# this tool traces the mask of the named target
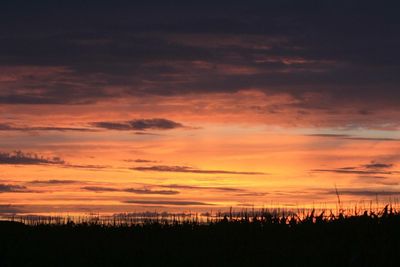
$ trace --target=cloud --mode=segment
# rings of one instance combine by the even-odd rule
[[[123,203],[137,204],[150,205],[164,205],[183,206],[209,206],[214,204],[212,204],[203,202],[193,201],[179,201],[161,200],[125,200],[127,201],[123,201]]]
[[[367,137],[363,137],[355,136],[344,134],[309,134],[305,136],[309,136],[326,138],[335,138],[347,140],[364,141],[400,141],[400,139],[393,138]]]
[[[320,137],[335,138],[345,138],[350,137],[350,135],[344,134],[307,134],[306,136],[316,137]]]
[[[10,214],[14,214],[26,212],[23,210],[18,206],[19,207],[12,205],[0,205],[0,214],[6,214],[4,215]]]
[[[66,164],[64,160],[58,157],[49,158],[45,158],[42,156],[36,155],[38,154],[25,153],[21,151],[15,151],[12,153],[6,153],[0,152],[0,164],[21,165],[33,165],[50,164],[59,165]]]
[[[196,186],[186,185],[174,184],[170,184],[168,185],[162,185],[159,187],[171,188],[180,189],[199,190],[214,190],[218,191],[235,192],[241,192],[246,191],[246,190],[238,188],[226,187],[222,187],[204,186]]]
[[[65,164],[61,167],[70,168],[85,169],[98,170],[110,168],[110,166],[102,165],[95,165],[89,164],[85,165],[77,164],[72,164],[66,163],[68,164]]]
[[[400,195],[400,191],[394,191],[376,190],[356,189],[353,188],[349,189],[345,188],[347,189],[338,189],[338,193],[341,195],[363,196],[370,196],[368,197],[375,196],[391,196]],[[326,193],[334,195],[336,194],[336,191],[335,190],[331,190]]]
[[[81,189],[90,191],[99,192],[113,192],[122,191],[120,190],[115,188],[109,187],[93,186],[84,186],[86,187],[81,187]]]
[[[391,164],[380,163],[372,162],[372,163],[364,165],[363,166],[368,169],[386,169],[391,168],[395,165]]]
[[[134,160],[123,160],[126,162],[143,163],[156,163],[157,161],[142,159],[136,159]]]
[[[295,101],[290,105],[281,105],[321,114],[335,114],[348,122],[359,123],[360,118],[348,115],[364,116],[366,125],[386,124],[381,120],[373,120],[376,110],[399,111],[399,79],[398,74],[400,54],[397,48],[400,42],[398,16],[388,5],[364,4],[355,17],[354,12],[358,7],[355,0],[345,5],[341,2],[312,4],[310,0],[301,5],[276,4],[270,1],[259,1],[246,5],[247,12],[243,13],[242,6],[235,4],[217,3],[203,3],[196,6],[181,6],[177,9],[159,2],[149,15],[146,5],[128,4],[122,8],[117,5],[92,5],[93,14],[88,14],[77,5],[71,4],[70,9],[54,10],[51,4],[30,5],[22,7],[15,4],[0,13],[14,28],[9,30],[8,24],[1,25],[3,49],[0,54],[4,66],[11,66],[8,71],[1,70],[0,104],[84,104],[118,98],[156,96],[164,97],[201,94],[232,93],[255,88],[270,95],[281,94],[292,96]],[[321,116],[318,122],[337,124],[336,116]],[[104,124],[102,128],[125,129],[126,125]],[[51,10],[58,12],[57,24],[49,11],[43,14],[38,10]],[[396,123],[398,115],[393,113],[384,119]],[[32,19],[29,25],[23,23],[25,14],[29,14]],[[70,22],[67,13],[72,11],[76,19]],[[85,19],[91,20],[90,25],[81,25]],[[42,33],[31,39],[31,34],[36,32]],[[114,26],[112,31],[107,27],[110,23]],[[34,49],[26,49],[27,42]],[[18,66],[25,66],[18,74]],[[350,112],[342,107],[353,107]],[[371,48],[377,56],[371,57]]]
[[[156,190],[144,189],[126,188],[128,189],[123,189],[124,192],[128,192],[138,194],[152,194],[169,195],[175,195],[180,193],[179,191],[171,190]]]
[[[356,174],[365,175],[372,174],[370,175],[383,174],[392,174],[392,172],[384,171],[366,170],[359,170],[343,169],[337,168],[339,169],[314,169],[310,171],[315,172],[326,172],[344,174]]]
[[[54,165],[59,166],[65,168],[76,168],[96,170],[110,168],[109,166],[99,165],[91,165],[71,164],[65,161],[59,157],[48,158],[38,155],[34,153],[25,153],[21,151],[15,151],[11,153],[0,152],[0,164],[19,165]]]
[[[249,197],[262,197],[268,194],[269,193],[259,192],[248,192],[246,193],[242,193],[236,194],[236,196]]]
[[[375,137],[377,138],[367,137],[347,137],[349,138],[344,138],[350,140],[369,141],[379,141],[377,142],[384,141],[400,141],[400,139],[392,138],[381,138]]]
[[[5,184],[0,184],[0,193],[10,193],[8,192],[17,193],[22,193],[31,192],[24,186],[17,185]]]
[[[131,168],[132,170],[143,171],[167,172],[174,172],[189,173],[210,174],[233,174],[252,175],[264,175],[267,173],[259,172],[245,172],[237,171],[215,170],[201,170],[186,166],[174,166],[156,165],[158,166],[137,167]]]
[[[391,169],[394,165],[394,164],[385,163],[381,163],[373,161],[371,163],[367,164],[360,165],[357,167],[345,167],[333,169],[314,169],[310,171],[317,172],[327,172],[343,174],[352,174],[363,175],[364,177],[368,176],[378,178],[383,177],[378,175],[390,175],[396,173],[398,173],[398,171],[391,170],[387,170],[387,169]]]
[[[60,180],[53,179],[49,180],[33,180],[26,183],[32,184],[36,184],[51,185],[59,185],[70,184],[81,183],[81,181],[71,180]]]
[[[175,195],[180,193],[179,191],[171,190],[153,190],[147,189],[127,188],[122,189],[110,187],[92,186],[86,186],[81,188],[82,189],[90,191],[99,192],[125,192],[137,194],[150,195]]]
[[[18,131],[22,132],[41,131],[55,131],[64,132],[68,131],[79,132],[95,132],[96,130],[88,128],[68,127],[54,127],[50,126],[46,127],[40,126],[35,127],[21,126],[15,126],[10,124],[0,123],[0,131]]]
[[[95,127],[100,128],[111,130],[116,130],[125,131],[130,130],[135,131],[158,130],[168,130],[185,127],[181,123],[175,122],[171,120],[158,118],[152,119],[139,119],[123,122],[93,122],[91,125]]]

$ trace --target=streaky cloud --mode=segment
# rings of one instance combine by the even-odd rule
[[[204,186],[196,186],[188,185],[174,184],[170,184],[168,185],[160,185],[160,187],[171,188],[180,189],[199,190],[213,190],[231,192],[242,192],[246,191],[244,189],[228,187],[222,187]]]
[[[369,174],[373,175],[378,174],[391,174],[394,172],[383,171],[365,170],[353,170],[343,169],[337,168],[339,169],[314,169],[310,171],[315,172],[326,172],[344,174],[356,174],[363,175]]]
[[[136,159],[132,160],[128,159],[129,160],[124,160],[125,162],[136,163],[156,163],[157,161],[152,160],[140,159]]]
[[[381,190],[372,190],[361,189],[348,188],[344,189],[340,189],[339,188],[338,193],[343,195],[363,196],[380,196],[378,195],[385,196],[391,196],[400,195],[400,191],[395,191],[387,190],[389,191]],[[335,190],[331,190],[326,193],[330,194],[337,194],[337,192]]]
[[[183,206],[210,206],[215,204],[213,204],[204,202],[192,201],[178,201],[160,200],[126,200],[121,202],[126,203],[133,204],[152,205],[164,205]]]
[[[89,164],[85,165],[79,164],[64,164],[63,167],[68,168],[85,169],[89,169],[98,170],[110,168],[110,166],[104,165],[97,165]]]
[[[122,189],[111,187],[91,186],[84,186],[86,187],[81,187],[81,189],[89,191],[98,192],[125,192],[137,194],[148,195],[175,195],[180,193],[179,191],[171,190],[153,190],[147,189],[127,188],[122,188]]]
[[[48,180],[33,180],[26,183],[31,184],[35,184],[52,185],[59,185],[70,184],[81,183],[81,181],[71,180],[63,180],[52,179]]]
[[[216,170],[203,170],[194,168],[187,166],[173,166],[158,165],[154,166],[146,166],[130,168],[133,170],[140,171],[144,171],[165,172],[169,172],[186,173],[190,173],[209,174],[230,174],[251,175],[266,175],[266,173],[260,172],[246,172],[238,171]]]
[[[350,174],[363,175],[366,177],[382,177],[382,175],[391,175],[400,172],[393,170],[387,170],[392,168],[395,164],[387,163],[383,163],[372,161],[371,163],[367,164],[360,165],[357,167],[346,167],[331,169],[314,169],[310,171],[315,172],[326,172],[344,174]]]
[[[381,142],[388,141],[400,141],[400,139],[393,138],[379,137],[368,137],[354,136],[346,134],[332,134],[326,133],[328,134],[307,134],[306,136],[314,137],[329,138],[334,138],[347,140],[362,141],[383,141]]]
[[[99,130],[94,129],[79,127],[62,127],[42,126],[33,127],[23,126],[15,126],[10,124],[0,123],[0,131],[17,131],[22,132],[43,131],[52,131],[65,132],[69,131],[76,132],[95,132]]]
[[[128,189],[123,189],[124,192],[126,192],[138,194],[146,194],[146,195],[150,194],[169,195],[175,195],[180,193],[179,191],[173,190],[156,190],[144,189],[126,188]]]
[[[93,186],[84,186],[86,187],[81,187],[81,189],[89,191],[100,192],[113,192],[120,191],[120,190],[115,188],[109,187]]]

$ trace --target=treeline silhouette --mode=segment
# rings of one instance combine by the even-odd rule
[[[1,221],[0,226],[0,266],[335,266],[339,267],[350,266],[400,266],[400,213],[388,206],[379,212],[367,211],[360,214],[347,215],[341,211],[336,215],[330,212],[312,210],[301,216],[293,213],[285,214],[262,212],[224,213],[218,220],[201,221],[197,219],[166,220],[155,218],[133,224],[90,220],[77,223],[71,220],[55,223],[47,223],[43,220],[35,223],[24,223],[16,221]]]

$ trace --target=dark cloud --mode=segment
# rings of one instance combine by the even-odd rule
[[[395,165],[391,164],[389,164],[373,162],[372,163],[364,165],[363,166],[368,169],[386,169],[391,168]]]
[[[59,165],[66,164],[64,160],[58,157],[48,158],[43,157],[36,154],[29,153],[25,153],[20,151],[16,151],[12,153],[6,153],[0,152],[0,164],[21,165],[31,165],[50,164]]]
[[[21,165],[55,165],[64,168],[75,168],[82,169],[99,170],[103,169],[110,168],[109,166],[101,165],[94,165],[86,164],[88,165],[76,164],[71,164],[63,160],[62,158],[58,157],[47,158],[34,153],[25,153],[21,151],[15,151],[11,153],[0,152],[0,164]]]
[[[150,205],[165,205],[184,206],[209,206],[214,204],[212,204],[203,202],[193,201],[181,201],[163,200],[125,200],[127,201],[123,201],[123,203],[137,204]]]
[[[153,119],[141,119],[133,120],[125,122],[95,122],[91,124],[94,126],[100,128],[111,130],[119,130],[123,131],[130,130],[134,131],[157,130],[167,130],[185,127],[181,124],[167,119],[155,118]]]
[[[31,192],[24,186],[17,185],[5,184],[0,184],[0,193],[7,193],[11,192],[14,193],[22,193]]]
[[[172,166],[156,165],[158,166],[137,167],[131,168],[132,170],[143,171],[167,172],[174,172],[189,173],[210,174],[234,174],[253,175],[264,175],[267,173],[257,172],[243,172],[237,171],[215,170],[201,170],[186,166]]]
[[[14,214],[26,212],[19,206],[9,205],[0,205],[0,214],[6,215],[9,214],[11,215]]]
[[[99,192],[125,192],[137,194],[150,195],[175,195],[180,193],[179,191],[171,190],[153,190],[147,189],[127,188],[120,189],[118,188],[109,187],[91,186],[87,186],[80,188],[82,189],[90,191]]]
[[[12,130],[12,127],[10,125],[2,123],[0,123],[0,131],[8,131]]]
[[[399,111],[400,97],[399,85],[400,55],[399,18],[396,7],[390,4],[365,1],[361,4],[357,1],[304,1],[300,2],[290,1],[254,1],[246,4],[202,1],[201,3],[172,5],[159,1],[152,5],[126,2],[120,4],[90,1],[83,5],[75,2],[66,4],[46,2],[22,5],[10,4],[0,10],[0,30],[2,34],[1,66],[37,66],[42,67],[63,66],[64,70],[43,74],[33,74],[28,71],[14,79],[12,75],[0,79],[0,104],[82,104],[122,97],[151,95],[166,96],[198,93],[231,92],[256,88],[269,94],[288,94],[296,99],[295,108],[341,111],[344,106],[356,107],[354,113],[365,117],[373,116],[375,110],[386,109]],[[125,129],[128,125],[102,124],[102,128]],[[134,127],[149,127],[141,124]]]

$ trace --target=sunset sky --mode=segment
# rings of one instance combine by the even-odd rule
[[[179,1],[79,1],[2,1],[0,5],[0,214],[75,213],[101,212],[109,213],[149,211],[214,211],[228,207],[241,208],[276,206],[294,207],[336,205],[336,187],[343,202],[368,204],[370,200],[395,200],[400,194],[400,17],[397,9],[376,1],[255,1],[200,1],[196,4]]]

